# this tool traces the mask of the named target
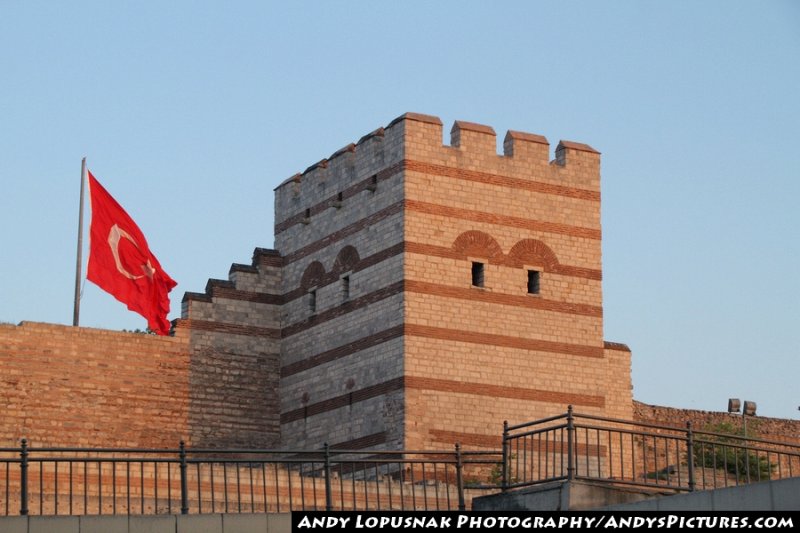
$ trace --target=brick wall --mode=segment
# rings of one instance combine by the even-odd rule
[[[684,428],[687,422],[692,422],[693,428],[699,430],[706,428],[712,428],[722,423],[732,424],[734,428],[740,428],[742,423],[742,416],[738,414],[730,414],[726,412],[685,409],[650,405],[633,400],[633,409],[634,421],[645,422]],[[761,439],[784,442],[800,446],[800,420],[781,419],[757,416],[748,418],[748,433]]]
[[[0,388],[3,392],[3,415],[0,427],[0,446],[18,445],[19,438],[28,438],[33,446],[154,447],[176,447],[181,439],[189,440],[189,372],[188,336],[180,333],[174,337],[165,337],[27,322],[18,325],[0,325]]]
[[[280,311],[283,300],[280,290],[282,260],[276,251],[256,248],[251,265],[235,264],[231,267],[228,280],[209,280],[204,293],[186,293],[182,307],[182,317],[176,328],[187,335],[191,363],[188,375],[189,389],[189,420],[193,445],[201,447],[267,448],[278,447],[280,440],[278,384],[280,356]]]
[[[442,145],[442,123],[435,117],[409,122],[406,133],[405,172],[406,196],[405,243],[406,338],[405,367],[407,386],[406,444],[413,448],[443,445],[454,440],[496,446],[504,419],[516,423],[564,412],[569,403],[584,412],[623,418],[630,417],[630,354],[627,348],[603,342],[599,154],[587,145],[561,141],[554,161],[549,161],[549,145],[543,136],[511,131],[505,136],[503,156],[496,153],[496,135],[492,127],[457,121],[451,131],[450,147]],[[473,286],[472,263],[483,264],[483,285]],[[538,294],[528,294],[528,271],[538,272]]]
[[[173,338],[58,325],[24,322],[20,326],[0,325],[0,390],[4,391],[4,414],[0,430],[0,446],[12,446],[25,436],[36,446],[64,446],[177,448],[180,439],[195,447],[278,447],[280,433],[278,399],[280,321],[280,257],[272,250],[256,249],[251,265],[232,265],[228,281],[210,280],[204,293],[186,293],[183,304],[183,318],[177,322]]]

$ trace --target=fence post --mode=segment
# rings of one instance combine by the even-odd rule
[[[502,451],[502,463],[501,486],[501,491],[506,491],[508,488],[508,475],[510,467],[508,463],[508,422],[507,420],[503,422]]]
[[[575,470],[576,458],[574,457],[575,437],[575,431],[573,411],[573,406],[569,404],[567,414],[567,441],[568,448],[567,459],[567,479],[570,481],[574,479],[575,475]]]
[[[185,443],[182,439],[180,443],[179,455],[180,459],[180,475],[181,497],[181,514],[188,514],[189,511],[188,502],[187,466]]]
[[[694,492],[696,487],[695,482],[694,455],[694,447],[692,427],[691,421],[687,421],[686,425],[687,429],[687,458],[689,482],[689,491]]]
[[[329,512],[332,510],[332,499],[331,478],[330,455],[330,449],[329,445],[326,441],[324,444],[324,459],[325,463],[324,466],[325,488],[326,507],[326,511]]]
[[[455,443],[456,467],[457,484],[458,496],[458,507],[459,511],[465,511],[464,483],[463,482],[463,466],[460,443]]]
[[[20,466],[21,470],[20,475],[20,486],[21,500],[20,515],[28,515],[28,454],[27,439],[23,438],[21,441],[21,448],[20,455],[21,459]]]

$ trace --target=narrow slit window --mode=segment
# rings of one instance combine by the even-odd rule
[[[372,192],[376,192],[378,182],[378,178],[377,174],[375,174],[370,177],[370,180],[367,186],[367,189]]]
[[[310,208],[306,208],[304,212],[304,216],[303,223],[307,224],[310,223],[311,215],[311,210]]]
[[[540,272],[535,270],[528,270],[527,292],[530,294],[539,294],[540,290]]]
[[[309,310],[312,314],[316,313],[317,309],[317,293],[316,289],[314,289],[309,291]]]
[[[484,264],[479,262],[472,262],[472,285],[478,287],[484,287],[485,276],[484,273]]]
[[[341,281],[342,285],[342,297],[344,301],[350,300],[350,276],[348,275],[342,277]]]

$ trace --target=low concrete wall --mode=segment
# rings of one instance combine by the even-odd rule
[[[678,494],[657,493],[643,489],[614,487],[607,485],[577,481],[569,482],[555,482],[473,499],[473,511],[546,511],[611,510],[638,511],[777,511],[800,510],[800,477],[792,478],[719,489]]]
[[[596,484],[580,481],[566,482],[560,481],[473,499],[473,510],[478,511],[566,511],[589,510],[610,505],[634,501],[638,501],[656,496],[653,491],[614,487],[606,484]]]
[[[656,511],[779,511],[800,510],[800,477],[786,479],[707,491],[702,491],[658,498],[639,502],[608,506],[603,510]]]
[[[73,516],[30,516],[0,517],[0,530],[4,533],[291,533],[291,513],[278,513],[276,514],[218,514],[196,515],[157,515],[125,516],[95,515]]]

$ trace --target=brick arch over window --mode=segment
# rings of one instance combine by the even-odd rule
[[[453,244],[453,250],[464,256],[470,256],[487,257],[492,262],[502,262],[504,255],[501,248],[495,239],[482,231],[472,230],[463,233],[457,237]]]
[[[525,239],[516,243],[509,252],[508,257],[508,263],[513,266],[517,267],[521,267],[526,264],[540,266],[547,270],[552,270],[556,269],[559,263],[555,254],[549,247],[539,240],[531,239]]]
[[[325,277],[325,267],[318,261],[314,261],[308,265],[301,278],[301,287],[304,289],[320,285]]]
[[[353,270],[360,261],[359,255],[355,247],[348,245],[340,250],[335,260],[333,267],[333,271],[337,274],[351,270]]]

